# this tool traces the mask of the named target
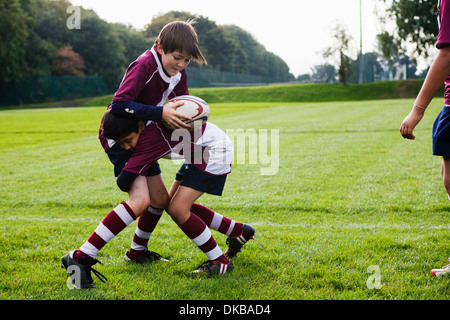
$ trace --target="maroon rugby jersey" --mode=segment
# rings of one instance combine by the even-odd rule
[[[151,106],[161,106],[165,103],[166,99],[170,99],[177,96],[189,94],[187,84],[186,72],[183,70],[174,76],[168,76],[164,71],[161,60],[161,55],[157,52],[156,46],[148,50],[140,56],[133,62],[129,66],[124,76],[119,88],[115,94],[113,101],[132,101]],[[101,143],[106,152],[114,144],[114,141],[103,138],[100,125],[99,138]],[[152,119],[156,121],[161,119]]]
[[[132,173],[140,175],[145,175],[149,167],[156,161],[163,156],[171,152],[182,155],[187,162],[192,164],[204,172],[213,175],[225,175],[231,173],[231,165],[234,155],[234,148],[232,143],[228,136],[217,126],[208,122],[202,125],[202,127],[194,131],[189,131],[182,129],[173,131],[167,128],[159,122],[149,121],[145,129],[141,134],[135,149],[129,160],[123,170]]]

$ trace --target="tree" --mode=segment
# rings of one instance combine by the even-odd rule
[[[223,71],[256,75],[266,78],[270,75],[270,82],[276,82],[287,81],[295,79],[293,75],[289,73],[289,68],[285,62],[279,57],[274,54],[269,52],[259,43],[255,39],[251,34],[235,25],[227,25],[221,26],[210,20],[202,16],[180,11],[172,11],[160,16],[154,17],[144,30],[144,35],[154,41],[159,33],[163,26],[169,22],[177,20],[185,21],[188,19],[195,19],[197,22],[194,26],[198,35],[200,48],[208,62],[208,65],[202,67]]]
[[[395,74],[400,74],[399,68],[403,70],[402,73],[407,75],[408,78],[415,77],[417,58],[421,57],[425,58],[429,57],[429,49],[434,46],[437,38],[438,29],[436,13],[437,13],[437,1],[433,0],[391,0],[389,3],[386,17],[378,17],[383,27],[386,19],[393,19],[395,22],[395,29],[390,31],[384,31],[377,36],[379,48],[388,63],[390,78],[395,78]]]
[[[129,26],[119,23],[112,23],[110,25],[112,32],[116,35],[123,45],[125,49],[124,54],[125,59],[126,63],[124,64],[129,64],[142,54],[153,46],[154,40],[152,40],[147,37],[145,37],[143,33],[135,29],[131,26]]]
[[[324,58],[337,57],[338,73],[339,81],[344,85],[346,85],[348,78],[351,74],[352,71],[351,66],[351,60],[349,56],[350,42],[352,39],[347,29],[347,27],[337,22],[333,27],[332,33],[332,37],[334,40],[334,44],[326,49],[323,54]]]
[[[399,47],[401,46],[400,42],[396,39],[394,35],[386,31],[383,32],[377,35],[378,45],[379,49],[389,65],[392,64],[393,60],[398,56],[399,51]]]
[[[152,39],[156,39],[161,29],[168,23],[174,21],[185,21],[189,19],[195,19],[197,23],[194,26],[198,35],[200,48],[207,61],[210,68],[223,71],[232,71],[233,67],[232,60],[233,55],[235,55],[237,47],[237,43],[228,35],[230,35],[224,28],[219,26],[213,21],[200,15],[192,14],[188,12],[178,11],[172,11],[163,15],[153,18],[150,24],[146,26],[144,33],[146,36]]]
[[[154,18],[143,32],[122,24],[105,22],[92,10],[80,9],[81,29],[71,29],[67,27],[68,14],[66,9],[73,4],[68,0],[0,0],[0,81],[18,80],[24,77],[36,77],[60,74],[84,74],[104,77],[110,90],[116,90],[128,65],[147,49],[151,47],[163,26],[171,21],[195,18],[198,22],[195,26],[199,37],[201,49],[208,61],[208,65],[203,67],[224,71],[253,74],[263,76],[271,75],[271,81],[286,81],[294,78],[285,62],[279,57],[269,52],[247,32],[235,26],[220,26],[207,18],[187,12],[173,11]]]
[[[434,45],[437,37],[438,29],[436,14],[437,10],[437,0],[392,0],[392,4],[388,10],[388,12],[395,20],[397,28],[397,33],[402,42],[408,42],[415,45],[415,50],[420,55],[428,56],[428,52],[429,47]]]
[[[311,70],[312,70],[311,80],[314,82],[323,83],[332,83],[336,82],[336,70],[334,66],[330,64],[326,64],[318,65],[314,66]]]
[[[82,28],[79,30],[76,29],[70,30],[70,36],[68,43],[72,46],[74,51],[78,53],[83,57],[86,68],[86,74],[90,75],[103,76],[110,90],[116,90],[119,85],[127,66],[127,62],[124,55],[125,47],[117,35],[112,30],[109,23],[99,18],[95,11],[82,9],[81,11],[82,21]]]
[[[110,89],[116,90],[127,66],[124,55],[125,49],[123,43],[113,29],[110,24],[100,19],[94,11],[81,8],[82,29],[68,29],[66,24],[68,16],[67,8],[72,5],[70,1],[64,0],[53,1],[47,0],[28,0],[20,2],[21,8],[26,14],[28,18],[27,22],[23,29],[29,34],[23,44],[25,48],[24,57],[24,68],[27,77],[45,76],[55,72],[54,67],[55,55],[61,47],[71,46],[72,50],[82,57],[85,65],[84,74],[103,76]],[[5,34],[12,34],[11,30],[22,30],[22,28],[7,29]]]
[[[311,82],[311,78],[312,79],[310,74],[301,74],[297,76],[296,81],[301,82],[306,82],[304,83]]]
[[[185,21],[191,18],[197,17],[189,12],[179,11],[171,11],[167,13],[155,17],[154,16],[149,24],[145,26],[145,30],[143,31],[143,35],[154,41],[157,37],[162,28],[168,23],[172,21]]]
[[[61,76],[68,75],[81,76],[85,76],[84,69],[86,68],[84,64],[83,59],[78,53],[74,52],[70,45],[59,48],[55,56],[51,69],[52,75]]]
[[[13,80],[17,80],[21,78],[26,67],[25,59],[26,47],[26,40],[29,34],[27,24],[29,20],[28,16],[21,6],[19,0],[3,0],[0,4],[0,79],[5,82]]]
[[[368,52],[363,54],[363,82],[366,83],[373,82],[382,79],[383,74],[384,70],[382,64],[380,60],[385,61],[379,53],[373,52]],[[359,70],[361,66],[360,63],[361,56],[358,54],[358,58],[352,62],[352,70],[354,70],[348,80],[348,82],[353,83],[359,83]]]
[[[29,0],[20,2],[23,9],[28,15],[30,19],[27,25],[27,30],[29,35],[25,44],[26,50],[25,58],[26,64],[26,77],[37,77],[50,75],[49,67],[54,59],[54,55],[58,48],[65,44],[56,40],[68,38],[64,31],[68,29],[63,26],[63,20],[65,13],[64,5],[70,5],[65,1],[51,2],[47,0]],[[61,21],[60,25],[57,21]]]

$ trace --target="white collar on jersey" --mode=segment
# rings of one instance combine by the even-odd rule
[[[158,71],[162,79],[167,83],[171,83],[175,80],[178,83],[181,78],[181,73],[179,72],[174,76],[169,76],[165,73],[161,63],[157,54],[153,47],[152,46],[151,51],[152,53],[158,66]]]

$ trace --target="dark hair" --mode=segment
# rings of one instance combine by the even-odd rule
[[[165,53],[169,53],[177,51],[191,55],[193,59],[200,64],[207,63],[199,47],[197,34],[193,26],[196,22],[193,18],[186,21],[176,21],[168,23],[163,27],[155,41],[155,45],[160,44]]]
[[[102,134],[105,138],[109,139],[116,140],[123,138],[129,135],[134,132],[139,132],[139,128],[138,121],[128,118],[122,117],[108,110],[105,114],[103,121],[102,130]]]

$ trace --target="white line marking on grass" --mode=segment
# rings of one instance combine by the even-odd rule
[[[440,225],[420,225],[398,224],[380,224],[360,223],[338,224],[321,224],[299,223],[284,223],[262,222],[251,222],[251,226],[257,227],[290,228],[322,229],[347,229],[351,230],[358,229],[387,229],[410,230],[416,229],[429,230],[449,230],[450,226]],[[49,217],[35,217],[13,216],[1,219],[0,220],[19,221],[65,222],[98,222],[102,219],[101,217],[95,218],[88,218],[78,217],[74,218],[70,217],[61,218]],[[159,222],[163,224],[171,224],[171,222],[161,221]]]
[[[361,223],[339,224],[314,224],[304,223],[284,224],[268,222],[256,222],[250,224],[253,226],[271,227],[282,228],[296,228],[323,229],[397,229],[401,230],[420,229],[428,230],[445,229],[450,229],[450,226],[437,225],[425,225],[391,224],[393,225],[385,224],[375,224]]]

